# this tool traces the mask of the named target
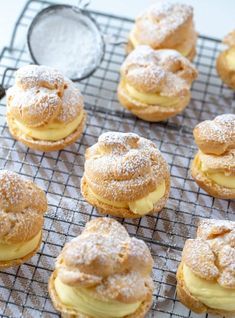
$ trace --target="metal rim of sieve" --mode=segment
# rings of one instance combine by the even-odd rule
[[[35,16],[30,25],[28,29],[27,36],[27,45],[32,59],[35,64],[41,65],[36,59],[32,49],[31,43],[32,33],[34,28],[37,24],[43,17],[57,12],[61,10],[61,9],[65,9],[71,12],[78,14],[78,18],[80,14],[86,17],[89,24],[94,27],[89,29],[94,33],[94,28],[96,31],[96,36],[99,36],[101,45],[98,47],[97,45],[97,52],[99,57],[96,62],[88,71],[84,71],[80,77],[70,78],[73,81],[79,81],[84,79],[92,75],[99,67],[104,58],[105,50],[105,43],[103,35],[98,24],[94,18],[90,15],[88,11],[83,8],[76,6],[62,4],[52,5],[42,10]]]

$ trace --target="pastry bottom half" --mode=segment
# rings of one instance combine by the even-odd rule
[[[200,187],[204,190],[209,194],[214,197],[222,199],[234,199],[235,197],[235,189],[230,188],[226,188],[218,184],[211,179],[207,177],[207,176],[200,168],[198,155],[197,153],[192,163],[191,170],[191,175],[198,185]]]
[[[35,248],[30,252],[26,255],[23,256],[19,258],[8,260],[4,260],[0,261],[0,269],[12,267],[17,266],[23,263],[24,263],[35,255],[39,249],[42,241],[42,231],[40,231],[40,236],[37,244]]]
[[[224,316],[225,317],[231,317],[235,315],[235,311],[228,311],[217,309],[210,308],[208,307],[192,295],[187,288],[184,279],[183,270],[183,266],[182,262],[181,262],[178,268],[177,273],[177,295],[180,301],[187,307],[198,314],[207,313],[214,315]]]
[[[81,181],[81,191],[83,196],[86,200],[88,202],[92,205],[96,207],[98,211],[102,214],[107,214],[123,218],[139,218],[143,216],[145,215],[143,215],[137,214],[133,212],[128,208],[122,207],[118,207],[110,205],[104,202],[102,202],[95,197],[89,189],[85,176],[84,175]],[[159,199],[155,205],[153,210],[147,213],[146,214],[146,215],[151,214],[153,214],[161,211],[165,205],[167,200],[169,196],[170,188],[170,177],[168,177],[165,181],[165,192],[164,196],[160,199]]]
[[[80,137],[83,132],[86,120],[86,114],[85,111],[82,119],[76,130],[66,137],[60,140],[56,141],[50,141],[35,139],[21,132],[17,125],[16,125],[13,117],[8,112],[7,117],[7,121],[9,129],[11,134],[14,138],[30,148],[41,151],[55,151],[63,149],[67,146],[73,143]]]
[[[235,48],[233,48],[224,51],[220,53],[217,59],[216,64],[217,71],[223,82],[231,88],[235,90]],[[230,56],[228,59],[228,54],[230,54]]]
[[[134,114],[138,117],[144,120],[154,122],[162,121],[174,116],[183,111],[184,108],[189,104],[191,97],[190,91],[187,95],[180,98],[176,96],[175,101],[179,98],[179,101],[171,106],[169,105],[160,106],[162,105],[153,105],[145,103],[139,100],[132,97],[127,90],[124,81],[121,81],[118,87],[118,98],[120,102],[123,106]],[[171,99],[174,101],[174,98]]]
[[[48,288],[50,296],[52,300],[54,306],[61,314],[63,318],[96,318],[85,314],[80,313],[75,309],[67,307],[60,300],[55,288],[55,280],[57,276],[55,271],[54,271],[51,276],[49,280]],[[145,299],[134,313],[125,316],[122,318],[144,318],[146,314],[150,308],[152,304],[152,292],[151,288],[149,288],[149,292],[146,296],[146,299]]]

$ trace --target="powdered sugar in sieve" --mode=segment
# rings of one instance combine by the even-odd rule
[[[95,71],[100,64],[103,57],[105,48],[103,38],[95,21],[89,16],[87,12],[75,7],[64,5],[53,5],[41,11],[34,19],[29,29],[28,36],[28,44],[30,52],[35,63],[50,66],[59,70],[68,77],[74,80],[78,80],[86,77]]]

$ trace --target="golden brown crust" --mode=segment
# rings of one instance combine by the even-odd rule
[[[55,308],[65,314],[81,316],[76,310],[71,310],[62,304],[55,290],[54,281],[57,276],[64,284],[73,287],[89,287],[95,298],[105,301],[110,300],[119,301],[125,303],[133,303],[137,301],[142,301],[141,305],[135,313],[126,317],[143,317],[151,305],[152,299],[153,283],[150,275],[152,270],[153,262],[151,255],[146,244],[142,241],[135,238],[131,238],[123,226],[114,219],[102,218],[98,218],[87,223],[85,228],[81,235],[66,244],[58,258],[56,264],[56,268],[51,277],[49,283],[49,292]]]
[[[234,271],[235,259],[235,247],[234,243],[235,233],[235,222],[230,221],[207,219],[200,221],[198,228],[196,239],[190,239],[186,241],[182,254],[182,263],[188,266],[195,275],[205,280],[218,283],[222,287],[228,289],[235,289],[235,275]]]
[[[190,88],[192,83],[196,78],[198,74],[192,63],[175,50],[165,49],[155,51],[151,48],[145,45],[141,45],[128,55],[121,67],[121,75],[124,80],[135,88],[144,93],[158,93],[163,97],[179,97],[184,95]]]
[[[214,315],[217,315],[225,317],[233,317],[235,313],[235,311],[231,312],[220,310],[213,309],[208,307],[205,305],[192,295],[190,293],[185,285],[183,274],[183,262],[181,262],[178,268],[177,273],[177,295],[180,301],[187,307],[198,314],[207,313]]]
[[[121,81],[118,87],[118,98],[120,102],[123,106],[134,114],[138,117],[146,121],[155,122],[162,121],[174,116],[183,111],[184,108],[188,105],[191,98],[191,94],[189,91],[187,95],[182,98],[180,105],[177,105],[177,107],[168,107],[157,105],[152,105],[146,104],[134,99],[130,96],[128,94],[125,87]]]
[[[141,45],[148,45],[154,49],[160,49],[165,48],[174,49],[183,52],[192,51],[193,47],[195,47],[197,36],[194,28],[193,19],[193,7],[177,3],[173,4],[169,3],[166,1],[159,1],[147,9],[144,13],[137,17],[135,24],[131,32],[129,40],[130,44],[128,46],[130,51],[134,46],[132,43],[132,37]],[[193,56],[188,53],[189,57]]]
[[[235,70],[228,62],[227,57],[228,53],[229,55],[232,51],[234,55],[235,53],[235,30],[231,32],[224,38],[223,43],[229,46],[229,48],[221,52],[218,57],[216,62],[216,66],[218,74],[221,78],[223,82],[229,86],[231,88],[235,90]]]
[[[41,237],[38,243],[36,248],[28,254],[21,258],[16,259],[7,261],[0,261],[0,269],[12,267],[18,266],[24,263],[28,260],[32,258],[37,252],[39,249],[41,245],[42,239],[42,234]]]
[[[56,124],[67,125],[83,113],[83,106],[84,108],[83,98],[78,89],[69,79],[65,78],[58,71],[46,66],[28,65],[19,69],[16,73],[16,78],[15,85],[7,90],[7,114],[10,131],[15,138],[33,149],[47,151],[62,149],[69,144],[73,143],[80,135],[84,126],[85,116],[76,131],[66,138],[58,141],[45,141],[32,138],[23,132],[15,123],[16,120],[28,128],[46,128],[48,124]]]
[[[197,276],[208,281],[217,282],[221,287],[229,289],[235,289],[235,283],[234,267],[235,263],[235,247],[234,243],[235,231],[235,222],[222,220],[205,219],[200,221],[197,232],[197,238],[186,240],[182,255],[182,260],[178,268],[177,275],[177,295],[183,304],[192,310],[198,313],[209,313],[229,317],[234,315],[235,311],[227,311],[211,308],[208,307],[191,294],[187,288],[184,280],[183,269],[184,264],[188,266],[193,273]]]
[[[5,170],[1,170],[0,173],[0,244],[9,244],[10,247],[12,244],[23,243],[29,241],[39,234],[42,229],[43,223],[43,216],[47,209],[47,200],[44,191],[37,186],[32,182],[23,178],[19,175],[13,172]],[[18,265],[30,258],[36,253],[40,246],[42,237],[41,237],[35,249],[27,255],[21,258],[7,261],[0,261],[0,268],[5,268]]]
[[[194,45],[191,50],[186,57],[188,60],[193,61],[194,57],[195,57],[197,52],[196,51],[196,45]],[[129,38],[126,46],[126,53],[129,54],[134,50],[134,47],[130,39]]]
[[[212,196],[215,197],[223,199],[234,199],[235,197],[235,189],[226,188],[216,183],[205,175],[200,168],[200,152],[198,152],[195,157],[192,163],[191,168],[191,174],[193,178],[199,186],[200,187]]]
[[[183,110],[189,103],[191,96],[190,91],[191,85],[197,76],[197,72],[194,66],[184,57],[180,55],[177,51],[171,50],[159,50],[155,51],[149,47],[141,45],[136,48],[126,59],[121,68],[121,78],[118,90],[118,97],[121,104],[142,119],[152,121],[160,121],[175,115]],[[146,103],[132,96],[129,91],[128,92],[130,86],[140,93],[149,94],[155,94],[160,98],[165,98],[169,105],[153,104]]]
[[[235,90],[235,70],[231,68],[227,61],[227,56],[231,51],[231,50],[235,51],[235,47],[231,48],[230,48],[220,53],[217,59],[216,63],[216,67],[218,74],[221,78],[223,82],[229,86],[231,88]]]
[[[231,149],[235,148],[235,114],[224,114],[214,118],[213,120],[207,120],[200,123],[195,127],[194,131],[194,135],[195,141],[198,146],[203,153],[208,154],[222,155],[227,151]]]
[[[78,311],[68,308],[62,303],[61,302],[56,292],[54,284],[54,281],[56,277],[55,272],[53,272],[49,280],[48,287],[49,293],[53,303],[55,309],[61,312],[61,317],[66,318],[95,318],[78,312]],[[123,318],[144,318],[146,314],[149,310],[152,304],[152,290],[153,289],[149,288],[149,291],[139,308],[132,314],[124,316]]]
[[[65,138],[57,141],[49,141],[37,140],[23,134],[22,133],[14,123],[14,119],[12,117],[8,112],[7,116],[7,120],[10,132],[15,139],[21,142],[25,145],[33,149],[46,152],[49,151],[55,151],[63,149],[69,145],[74,143],[82,134],[83,133],[86,121],[86,113],[87,112],[83,111],[84,114],[81,122],[75,131],[71,134]]]
[[[43,216],[47,209],[47,200],[44,191],[30,181],[13,172],[5,170],[1,170],[0,173],[0,239],[1,243],[13,244],[16,243],[25,242],[31,239],[36,235],[37,235],[42,228],[43,222]]]
[[[105,203],[100,201],[94,196],[92,194],[89,190],[88,187],[85,176],[83,177],[81,181],[81,191],[83,196],[86,200],[89,203],[95,207],[100,213],[105,215],[108,214],[116,217],[129,218],[138,218],[142,216],[132,212],[130,209],[111,206]],[[155,204],[154,208],[152,211],[148,212],[148,215],[156,213],[161,211],[164,207],[169,196],[170,188],[170,176],[165,180],[166,190],[164,196]]]
[[[159,202],[155,208],[156,211],[162,208],[168,197],[170,185],[170,179],[168,167],[166,162],[159,151],[153,143],[149,140],[142,138],[135,134],[129,133],[107,132],[100,136],[97,143],[86,150],[86,158],[84,175],[82,181],[82,192],[85,198],[97,206],[102,213],[109,213],[115,215],[133,217],[139,217],[135,215],[128,209],[118,209],[102,203],[91,194],[89,190],[107,200],[114,202],[129,202],[141,199],[153,191],[165,181],[166,187],[166,192],[163,198]]]

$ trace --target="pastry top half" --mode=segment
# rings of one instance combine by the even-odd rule
[[[84,231],[70,242],[66,244],[58,258],[56,264],[56,272],[59,279],[66,285],[73,287],[88,288],[92,297],[105,301],[116,301],[128,304],[129,303],[142,302],[153,288],[152,284],[152,280],[150,276],[153,264],[153,260],[147,246],[143,241],[130,237],[124,227],[113,219],[99,218],[88,222]]]
[[[212,120],[207,120],[200,123],[194,128],[194,135],[195,141],[199,148],[192,165],[192,176],[203,189],[213,196],[224,199],[231,199],[235,198],[235,115],[231,114],[225,114],[219,116]]]
[[[139,46],[128,55],[121,68],[121,75],[125,85],[129,85],[140,92],[153,94],[157,94],[164,97],[183,97],[187,95],[192,83],[197,77],[197,70],[190,62],[175,50],[158,50],[156,51],[149,47],[144,45]]]
[[[140,15],[136,19],[134,27],[130,35],[130,39],[133,46],[135,47],[142,44],[148,45],[155,49],[167,48],[176,49],[186,56],[190,53],[195,44],[197,37],[194,27],[193,18],[193,8],[187,5],[178,3],[172,3],[163,0],[159,0],[151,6]]]
[[[206,281],[216,283],[221,287],[231,291],[235,289],[235,222],[215,220],[203,220],[199,225],[196,238],[187,240],[184,247],[182,257],[182,262],[198,277]]]
[[[64,77],[60,72],[52,68],[46,66],[30,65],[21,67],[16,73],[15,78],[15,85],[7,90],[7,101],[8,111],[14,119],[27,127],[34,128],[43,128],[47,127],[51,124],[58,125],[70,123],[80,115],[83,109],[83,98],[78,89],[69,79]]]
[[[126,202],[133,201],[140,199],[152,192],[167,179],[169,179],[169,173],[167,164],[160,152],[152,142],[133,133],[107,132],[100,136],[97,143],[91,147],[87,149],[86,154],[85,171],[84,175],[89,186],[94,193],[110,201],[122,201]]]
[[[200,160],[203,164],[202,169],[205,171],[212,171],[223,172],[227,177],[231,175],[235,175],[235,115],[231,114],[225,114],[217,117],[213,120],[207,120],[199,124],[195,127],[194,132],[195,141],[198,146],[200,150],[199,155]]]
[[[194,131],[194,135],[195,141],[198,146],[200,150],[206,154],[218,155],[222,155],[231,150],[235,149],[235,115],[231,114],[225,114],[218,116],[213,120],[207,120],[200,123],[195,127]]]
[[[30,240],[34,237],[41,231],[43,223],[43,216],[47,209],[47,200],[44,191],[30,181],[25,179],[16,173],[5,170],[1,170],[0,173],[0,244],[16,244],[26,242]]]

